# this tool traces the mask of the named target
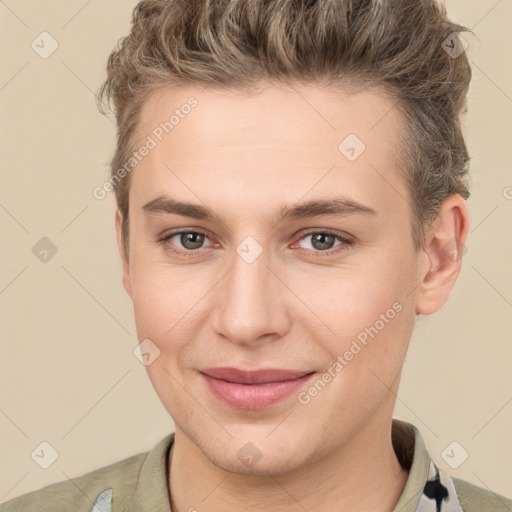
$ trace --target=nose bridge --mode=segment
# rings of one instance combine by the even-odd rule
[[[237,246],[232,258],[231,270],[225,277],[219,290],[219,299],[214,313],[213,326],[215,331],[234,342],[241,343],[249,343],[270,335],[283,335],[288,325],[286,312],[280,300],[282,293],[275,287],[279,285],[269,268],[271,263],[269,255],[255,240],[248,237]]]

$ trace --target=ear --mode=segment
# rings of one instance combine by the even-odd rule
[[[419,287],[416,299],[416,314],[429,315],[439,310],[446,302],[459,274],[462,262],[462,258],[466,250],[465,243],[467,239],[469,223],[466,202],[458,193],[446,198],[442,204],[438,215],[427,235],[425,252],[428,257],[427,265],[431,268],[423,269],[421,274],[425,276]]]
[[[122,264],[122,268],[123,276],[122,278],[124,287],[128,294],[132,297],[131,282],[129,260],[125,250],[122,228],[123,219],[121,214],[119,210],[116,210],[115,217],[115,224],[117,243],[119,253],[121,258]]]

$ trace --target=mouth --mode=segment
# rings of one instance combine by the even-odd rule
[[[274,369],[245,370],[225,367],[221,368],[209,368],[198,371],[206,383],[208,390],[217,400],[236,408],[248,410],[255,410],[266,409],[290,396],[311,380],[316,372]]]

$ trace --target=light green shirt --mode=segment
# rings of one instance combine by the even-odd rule
[[[174,440],[174,432],[165,437],[148,452],[141,453],[67,481],[59,482],[20,496],[0,505],[0,512],[171,512],[168,482],[168,454]],[[512,512],[512,500],[461,480],[449,476],[439,469],[429,457],[423,440],[418,430],[411,424],[393,419],[393,445],[401,465],[410,471],[407,482],[393,512]]]

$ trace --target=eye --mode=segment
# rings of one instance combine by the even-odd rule
[[[200,250],[204,248],[203,245],[208,238],[206,234],[198,231],[185,230],[175,231],[167,234],[157,241],[168,249],[173,252],[181,254],[192,254],[200,252]]]
[[[168,233],[157,241],[159,244],[164,245],[166,250],[179,255],[195,255],[200,253],[210,247],[215,247],[215,242],[205,247],[204,242],[210,238],[204,233],[199,231],[187,230],[180,230]],[[325,256],[337,253],[346,249],[355,242],[336,233],[328,231],[311,231],[302,236],[298,242],[299,248],[310,250],[314,256]],[[306,248],[300,244],[309,238],[311,242],[305,244]]]
[[[299,246],[302,241],[310,239],[309,244],[306,244],[306,247],[302,246],[301,248],[312,249],[314,255],[330,255],[346,249],[353,244],[353,241],[338,234],[328,231],[312,231],[302,236],[299,242]],[[335,244],[336,240],[340,243]]]

